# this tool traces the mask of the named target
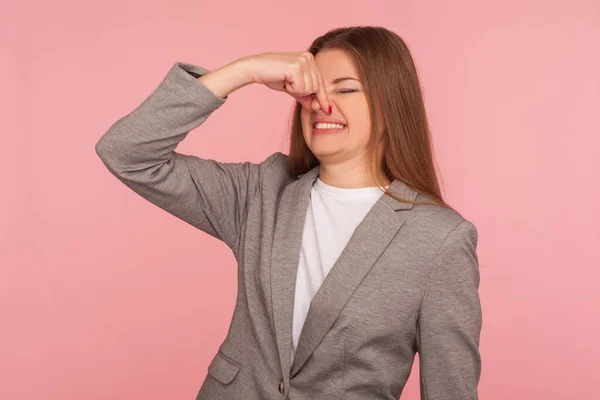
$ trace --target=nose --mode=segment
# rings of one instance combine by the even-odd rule
[[[323,110],[316,96],[313,96],[310,104],[312,110],[316,112],[320,110],[322,110],[325,114],[329,115],[329,114],[328,110]],[[330,96],[328,97],[329,103],[333,108],[335,108]]]

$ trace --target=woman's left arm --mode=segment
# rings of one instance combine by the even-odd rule
[[[479,349],[479,343],[482,320],[481,306],[478,291],[480,279],[478,260],[476,252],[478,236],[476,227],[467,220],[463,220],[445,238],[438,252],[428,285],[425,292],[419,313],[417,328],[417,347],[419,354],[421,400],[478,400],[477,388],[481,371],[481,359]]]

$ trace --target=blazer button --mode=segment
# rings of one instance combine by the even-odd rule
[[[283,379],[282,379],[279,384],[279,391],[282,395],[285,391],[284,383]]]

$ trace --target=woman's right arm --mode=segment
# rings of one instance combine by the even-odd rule
[[[225,242],[230,248],[235,244],[245,212],[247,201],[257,187],[261,169],[274,160],[275,154],[259,165],[247,162],[241,163],[224,163],[179,153],[174,150],[190,131],[202,124],[214,111],[227,101],[211,90],[225,96],[235,89],[250,83],[243,72],[243,64],[230,64],[212,72],[206,86],[202,80],[194,78],[189,72],[208,76],[209,70],[191,64],[176,62],[155,90],[138,106],[130,113],[116,121],[95,145],[97,154],[111,173],[135,192],[159,207],[205,232]]]
[[[287,83],[290,88],[287,92],[302,101],[308,101],[311,92],[318,90],[320,99],[326,98],[322,86],[316,87],[314,83],[305,84],[302,78],[307,69],[297,67],[294,60],[306,57],[305,53],[267,53],[243,58],[213,71],[188,63],[176,62],[161,82],[145,100],[131,112],[115,122],[96,144],[96,152],[110,172],[133,191],[159,207],[205,232],[223,241],[233,250],[246,216],[247,205],[258,187],[262,173],[281,153],[275,153],[258,165],[249,162],[225,163],[176,152],[175,148],[191,131],[200,125],[218,108],[226,102],[226,95],[250,83],[262,83],[273,89]],[[316,69],[313,63],[309,62],[310,72]]]

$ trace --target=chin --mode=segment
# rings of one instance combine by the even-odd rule
[[[321,134],[317,135],[309,135],[308,139],[305,135],[305,141],[313,154],[318,158],[327,158],[341,154],[342,154],[348,150],[348,139],[346,135],[332,134]]]
[[[311,147],[312,152],[318,159],[329,158],[343,153],[344,149],[342,146],[337,145],[323,145],[319,144],[321,145]]]

